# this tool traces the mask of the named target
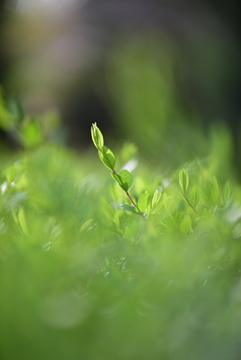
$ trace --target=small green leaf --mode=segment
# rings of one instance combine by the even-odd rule
[[[103,146],[104,146],[104,140],[103,136],[101,132],[97,126],[96,123],[93,123],[91,129],[91,136],[94,144],[96,148],[100,151],[101,151]]]
[[[139,211],[139,212],[144,213],[146,210],[148,206],[149,202],[149,194],[147,190],[144,194],[142,194],[138,200],[137,207]]]
[[[15,97],[9,99],[7,104],[8,106],[8,108],[11,113],[16,119],[18,123],[22,122],[22,121],[24,118],[24,114],[23,110],[22,105],[19,99]]]
[[[89,229],[89,225],[91,224],[92,220],[93,219],[90,219],[86,221],[81,227],[80,232],[88,231]]]
[[[179,184],[184,194],[186,193],[189,183],[189,175],[186,169],[183,168],[179,173]]]
[[[111,174],[113,178],[117,181],[121,188],[126,192],[128,191],[128,184],[119,174],[115,173],[112,172]]]
[[[222,200],[224,207],[227,204],[229,199],[230,199],[231,193],[231,184],[229,180],[225,183],[225,184],[222,194]]]
[[[127,211],[137,213],[136,208],[133,206],[125,204],[121,204],[120,207],[121,209]]]
[[[188,233],[193,231],[192,228],[192,223],[191,219],[189,215],[186,215],[183,219],[180,224],[180,228],[181,232],[185,233],[183,234],[188,234]]]
[[[131,173],[127,170],[123,170],[119,173],[119,177],[120,175],[125,181],[128,185],[128,187],[127,191],[129,191],[131,188],[133,184],[133,177]]]
[[[13,181],[16,174],[16,168],[14,164],[13,166],[12,166],[8,169],[6,177],[9,184],[11,184]]]
[[[114,155],[110,149],[109,149],[105,146],[103,146],[100,152],[100,149],[98,152],[100,159],[104,164],[105,166],[111,170],[113,170],[115,165],[115,159]]]
[[[34,118],[28,118],[30,119],[25,119],[23,125],[20,130],[19,134],[20,140],[22,144],[25,148],[32,148],[41,144],[44,140],[44,136],[42,128],[40,126],[39,122]]]
[[[20,206],[18,213],[18,220],[22,230],[24,234],[28,236],[29,234],[26,218],[25,212],[23,208],[21,207]]]
[[[198,205],[200,201],[200,197],[197,190],[196,186],[193,186],[190,191],[189,196],[189,201],[195,210]]]
[[[160,201],[162,193],[160,189],[158,192],[158,189],[156,189],[153,196],[152,201],[152,207],[153,209],[157,206]]]
[[[12,213],[14,221],[18,224],[19,223],[17,214],[16,213],[13,207],[12,209]]]
[[[217,180],[217,179],[213,174],[213,179],[212,177],[214,192],[215,200],[218,200],[219,199],[220,191]]]

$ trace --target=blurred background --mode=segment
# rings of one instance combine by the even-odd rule
[[[61,139],[69,146],[84,152],[91,147],[90,126],[95,121],[104,133],[109,146],[115,146],[127,139],[136,144],[143,159],[150,163],[179,166],[185,161],[208,155],[210,151],[208,140],[212,133],[211,129],[217,125],[228,136],[230,143],[230,161],[235,163],[236,170],[241,174],[239,159],[241,152],[239,141],[241,130],[240,124],[241,106],[240,98],[241,92],[241,34],[238,4],[234,2],[208,0],[202,1],[174,0],[1,0],[0,8],[0,83],[6,93],[21,99],[23,107],[28,114],[40,114],[50,109],[60,112],[63,130]],[[1,141],[10,142],[6,133],[2,130]]]

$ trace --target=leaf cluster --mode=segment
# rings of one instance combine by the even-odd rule
[[[132,173],[126,169],[116,172],[114,154],[104,146],[104,138],[95,124],[92,128],[92,138],[101,160],[111,172],[113,179],[89,170],[89,157],[71,155],[65,148],[48,144],[31,151],[16,153],[11,157],[1,154],[0,173],[1,188],[0,201],[0,316],[3,335],[0,339],[1,355],[3,359],[14,359],[39,360],[52,358],[52,354],[60,360],[81,358],[94,359],[158,359],[182,360],[191,358],[201,360],[235,360],[240,358],[241,352],[238,345],[241,331],[240,321],[241,283],[240,273],[241,253],[241,191],[239,183],[218,177],[211,160],[188,163],[168,175],[139,164],[134,188]],[[135,204],[123,204],[123,198],[128,193]]]

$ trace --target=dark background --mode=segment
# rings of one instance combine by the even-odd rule
[[[8,94],[16,94],[22,99],[26,112],[37,113],[56,106],[60,111],[67,134],[67,145],[83,150],[90,145],[89,129],[92,123],[97,122],[103,131],[113,139],[120,140],[127,137],[144,147],[141,137],[129,135],[133,130],[127,128],[132,119],[124,121],[124,115],[118,117],[121,112],[121,97],[124,90],[119,85],[118,79],[122,79],[122,70],[130,66],[130,74],[135,71],[128,62],[129,58],[140,52],[140,58],[147,55],[145,69],[149,64],[148,51],[155,64],[161,63],[164,53],[167,61],[160,65],[160,73],[165,74],[170,61],[174,76],[173,105],[177,113],[163,112],[169,124],[179,114],[195,126],[200,124],[204,130],[221,119],[230,127],[235,145],[234,160],[239,170],[239,149],[241,102],[240,103],[241,87],[240,54],[241,44],[239,6],[237,2],[215,1],[178,1],[138,0],[119,1],[89,0],[84,3],[80,2],[61,11],[56,7],[46,19],[34,13],[31,20],[31,12],[23,13],[19,12],[13,0],[6,10],[6,2],[1,0],[0,7],[1,46],[0,67],[0,82]],[[154,135],[158,120],[152,124],[153,110],[147,111],[146,121],[149,127],[154,126],[150,136]],[[158,126],[158,131],[165,133],[167,124]],[[118,53],[127,54],[118,65]],[[57,56],[57,66],[51,63],[51,56]],[[120,93],[119,104],[113,89]],[[28,40],[35,31],[36,38]],[[136,45],[138,49],[132,55],[132,50]],[[114,74],[113,81],[115,85],[111,84],[111,74]],[[137,81],[136,90],[140,89]],[[128,79],[131,83],[132,73]],[[140,67],[140,78],[143,69]],[[37,68],[30,71],[34,65]]]

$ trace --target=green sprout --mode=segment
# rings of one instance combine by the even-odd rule
[[[146,211],[148,207],[149,203],[149,196],[148,192],[146,192],[140,196],[139,201],[138,199],[137,205],[128,191],[132,188],[133,182],[133,177],[131,173],[127,170],[123,170],[119,173],[116,172],[114,168],[115,166],[115,157],[112,151],[104,145],[104,139],[102,134],[100,130],[94,122],[91,128],[91,134],[93,142],[98,151],[100,159],[107,168],[111,170],[111,174],[114,180],[116,180],[119,185],[123,190],[129,199],[132,205],[123,204],[122,203],[120,207],[124,210],[136,213],[137,214],[144,218],[146,217]]]

